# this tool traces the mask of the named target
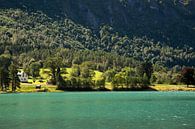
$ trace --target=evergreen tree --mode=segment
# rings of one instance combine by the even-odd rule
[[[149,81],[151,79],[153,71],[153,67],[152,63],[151,63],[147,61],[143,63],[137,68],[137,71],[140,77],[143,77],[144,75],[145,73]]]
[[[20,81],[18,75],[17,76],[18,70],[16,69],[18,69],[16,65],[12,63],[9,68],[10,72],[10,76],[11,82],[12,92],[15,92],[17,88],[20,88]]]
[[[58,67],[56,73],[56,79],[57,89],[61,90],[65,90],[66,86],[66,82],[65,81],[61,75],[61,72],[60,67]]]
[[[10,66],[11,60],[10,55],[4,55],[6,54],[0,56],[0,82],[1,90],[4,91],[8,90],[10,81],[9,75],[9,71],[8,67]]]
[[[3,71],[4,73],[3,68],[4,67],[0,67],[0,83],[1,91],[4,91],[4,76]]]
[[[145,73],[141,81],[142,87],[143,88],[145,88],[149,86],[150,85],[150,81],[147,75]]]

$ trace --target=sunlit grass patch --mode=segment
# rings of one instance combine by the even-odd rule
[[[195,91],[195,88],[189,88],[185,85],[176,85],[162,84],[156,84],[156,85],[152,87],[154,89],[158,91]]]
[[[44,83],[39,83],[40,86],[41,84],[41,89],[36,89],[36,85],[38,85],[38,83],[28,84],[30,83],[21,83],[21,88],[16,91],[19,92],[25,93],[32,92],[62,92],[58,90],[56,90],[57,86],[53,85],[48,85]]]

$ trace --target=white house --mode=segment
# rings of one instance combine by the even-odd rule
[[[27,81],[28,83],[28,76],[25,72],[21,71],[23,72],[18,72],[17,74],[20,80],[20,82],[26,83]]]

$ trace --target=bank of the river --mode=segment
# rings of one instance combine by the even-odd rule
[[[16,93],[29,93],[44,92],[63,92],[59,90],[56,90],[57,86],[53,85],[47,85],[44,83],[37,84],[36,82],[36,84],[22,83],[21,84],[21,88],[19,89],[17,89]],[[41,89],[36,89],[36,85],[41,85]],[[6,92],[8,93],[11,93],[11,91]],[[5,92],[1,92],[0,90],[0,93],[5,93]]]
[[[57,90],[56,91],[57,87],[58,86],[52,85],[47,85],[44,83],[36,84],[32,84],[22,83],[21,86],[22,87],[15,92],[18,93],[28,93],[45,92],[63,92],[65,91]],[[188,89],[186,85],[175,85],[161,84],[157,84],[153,86],[152,87],[151,85],[149,89],[146,89],[146,91],[195,91],[195,88],[191,87],[189,88]],[[112,90],[112,89],[109,84],[106,88],[110,90],[111,92]],[[36,89],[36,85],[41,85],[41,89]],[[9,91],[5,93],[11,93],[11,91],[9,92]],[[6,92],[1,92],[0,90],[0,93],[4,93]]]

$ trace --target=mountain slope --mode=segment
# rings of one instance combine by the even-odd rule
[[[105,0],[65,0],[27,0],[3,0],[0,4],[0,8],[17,8],[31,12],[37,11],[41,11],[50,17],[54,18],[59,19],[69,18],[76,23],[92,29],[92,31],[99,32],[99,27],[106,24],[107,25],[112,26],[114,30],[119,32],[123,35],[127,35],[131,37],[137,36],[138,37],[146,36],[155,40],[156,41],[161,41],[168,45],[175,47],[178,46],[182,47],[186,45],[190,46],[194,48],[195,36],[195,1],[189,0]]]
[[[81,25],[77,24],[69,19],[57,20],[53,19],[49,17],[45,14],[40,12],[31,12],[31,13],[17,9],[0,9],[0,38],[0,54],[8,50],[15,55],[19,55],[23,53],[27,53],[33,51],[43,53],[48,50],[52,51],[58,48],[67,48],[77,50],[91,50],[96,51],[101,50],[108,52],[116,53],[123,56],[135,58],[137,60],[150,60],[154,63],[161,63],[167,66],[171,67],[178,64],[182,66],[183,65],[187,65],[192,66],[195,61],[195,53],[193,47],[178,48],[174,48],[167,45],[161,45],[164,43],[156,42],[146,37],[138,37],[130,38],[126,36],[121,36],[109,26],[105,26],[101,27],[98,36],[90,29],[88,29]],[[43,56],[38,54],[37,54],[37,56]]]

